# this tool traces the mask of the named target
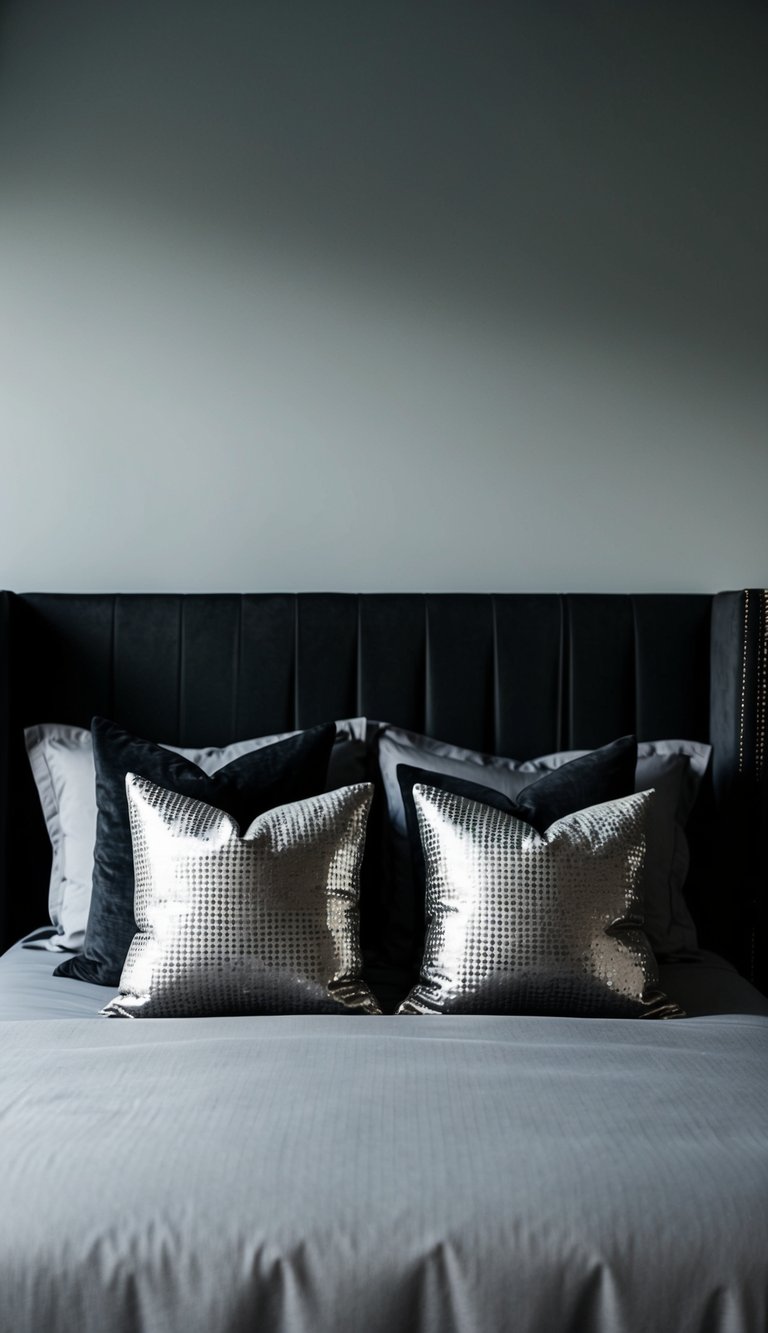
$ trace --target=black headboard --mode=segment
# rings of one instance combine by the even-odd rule
[[[46,920],[49,855],[38,804],[24,756],[22,728],[35,722],[60,721],[87,726],[96,712],[144,736],[185,745],[216,744],[347,716],[367,715],[470,747],[522,759],[562,749],[592,747],[633,731],[642,739],[683,738],[710,741],[714,746],[712,782],[691,833],[694,858],[688,897],[702,935],[760,984],[766,985],[766,826],[768,650],[768,591],[753,590],[710,595],[412,595],[406,594],[100,595],[0,593],[0,936],[4,945]]]

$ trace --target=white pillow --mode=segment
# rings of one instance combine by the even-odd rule
[[[49,915],[56,932],[47,939],[35,938],[35,946],[57,951],[77,952],[82,948],[90,905],[97,812],[93,750],[90,730],[69,725],[52,723],[33,726],[25,729],[25,743],[52,848],[52,864],[49,891]],[[209,775],[242,755],[267,746],[297,733],[285,733],[239,741],[224,747],[187,748],[163,745],[193,762]],[[360,776],[351,773],[339,742],[356,742],[361,751],[366,738],[366,719],[358,718],[337,722],[337,738],[329,769],[328,788],[358,781]]]
[[[28,756],[37,788],[52,849],[52,862],[49,889],[49,917],[57,933],[47,939],[36,939],[35,944],[55,951],[76,950],[82,947],[90,902],[96,821],[95,772],[90,731],[76,727],[46,724],[25,729],[25,739]]]

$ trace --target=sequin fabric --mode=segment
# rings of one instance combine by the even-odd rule
[[[661,993],[655,960],[643,930],[639,886],[645,851],[644,826],[655,793],[645,792],[585,809],[554,822],[542,837],[528,824],[504,812],[448,792],[417,783],[413,789],[427,871],[427,933],[420,981],[402,1004],[399,1013],[462,1012],[592,1016],[682,1016],[682,1011]]]
[[[257,817],[242,837],[229,815],[204,803],[167,790],[130,773],[125,778],[134,851],[136,933],[121,976],[120,994],[102,1011],[109,1016],[163,1016],[306,1012],[379,1012],[374,996],[360,978],[358,891],[366,824],[373,790],[370,784],[359,784],[276,808]]]

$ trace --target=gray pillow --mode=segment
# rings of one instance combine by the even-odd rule
[[[225,812],[196,799],[170,791],[132,773],[125,778],[136,876],[135,916],[139,930],[132,941],[121,976],[120,994],[101,1011],[109,1017],[170,1017],[219,1014],[380,1012],[371,992],[362,981],[358,910],[359,878],[372,785],[363,783],[277,807],[257,816],[241,838],[236,822]]]
[[[428,924],[420,980],[400,1007],[398,1013],[505,1013],[616,1017],[679,1017],[683,1013],[661,992],[656,962],[643,930],[640,894],[647,817],[656,796],[650,791],[589,807],[553,822],[544,835],[513,815],[445,790],[416,783],[413,790],[427,873],[426,896]]]
[[[30,945],[58,952],[81,951],[90,908],[97,815],[92,732],[69,724],[38,724],[25,730],[25,742],[52,849],[52,863],[49,887],[49,917],[54,930],[46,939],[35,936]],[[337,722],[337,733],[328,768],[328,789],[365,780],[366,775],[366,723],[363,717]],[[296,733],[287,732],[230,743],[224,747],[190,748],[163,746],[182,755],[210,775],[239,757],[270,745]]]
[[[691,955],[697,952],[696,930],[682,894],[689,865],[689,851],[684,829],[711,756],[711,747],[703,743],[683,740],[639,742],[634,791],[655,789],[658,797],[648,821],[646,861],[642,889],[646,934],[657,957],[667,960]],[[398,763],[460,777],[504,793],[513,800],[535,780],[590,751],[574,750],[547,755],[523,762],[476,752],[383,724],[377,735],[378,764],[386,799],[389,835],[390,876],[396,880],[399,897],[408,892],[417,900],[403,800],[397,777]]]
[[[657,798],[650,810],[647,831],[646,865],[643,878],[642,893],[645,920],[644,928],[657,957],[666,961],[699,956],[696,929],[684,897],[683,890],[690,864],[690,854],[685,829],[711,758],[711,746],[704,743],[684,740],[639,741],[634,791],[654,789]],[[547,757],[554,767],[587,752],[571,751]]]

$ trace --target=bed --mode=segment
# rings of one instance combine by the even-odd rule
[[[768,944],[766,936],[768,593],[752,590],[711,595],[0,595],[0,1060],[0,1330],[4,1333],[144,1333],[332,1330],[554,1333],[764,1333],[768,1320]],[[352,737],[365,785],[373,788],[360,892],[363,976],[383,1012],[265,1012],[122,1020],[101,1015],[116,988],[53,972],[62,959],[50,920],[51,844],[25,747],[25,729],[56,723],[87,732],[96,716],[139,736],[190,749],[302,732],[338,719],[369,719]],[[657,958],[659,985],[687,1016],[671,1019],[523,1012],[396,1013],[412,979],[395,947],[383,950],[394,862],[382,778],[381,735],[385,730],[423,755],[507,757],[558,756],[554,768],[632,734],[651,745],[684,741],[707,758],[686,823],[685,901],[697,935]],[[433,789],[414,786],[419,813]]]

